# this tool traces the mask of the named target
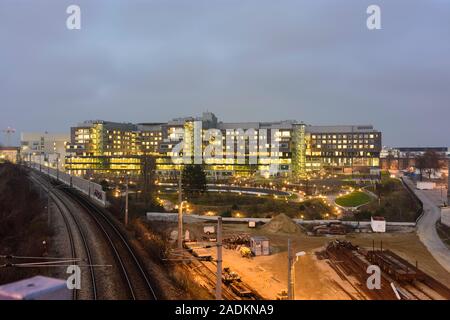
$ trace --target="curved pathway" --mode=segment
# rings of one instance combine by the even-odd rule
[[[409,178],[404,178],[403,181],[411,187],[414,192],[419,198],[423,204],[424,213],[417,223],[417,233],[422,243],[426,246],[428,250],[439,263],[450,273],[450,251],[446,245],[442,241],[436,231],[436,224],[440,217],[440,210],[439,206],[442,202],[440,198],[440,190],[418,190]]]

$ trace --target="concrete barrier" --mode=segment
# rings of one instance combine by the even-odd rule
[[[70,187],[72,187],[87,195],[90,199],[94,200],[101,205],[105,207],[107,203],[106,194],[103,190],[102,186],[89,180],[85,179],[62,172],[50,167],[42,166],[37,163],[32,163],[28,165],[35,170],[42,173],[47,175],[65,184]]]
[[[357,228],[370,228],[372,222],[368,221],[353,221],[331,220],[313,220],[291,219],[296,223],[300,225],[316,224],[327,224],[333,222],[351,226]],[[178,213],[151,212],[147,212],[146,215],[147,220],[152,221],[173,222],[177,222],[178,217]],[[221,219],[225,222],[247,223],[251,221],[256,222],[266,223],[270,221],[270,218],[242,218],[224,217]],[[200,220],[207,221],[217,221],[217,216],[210,216],[191,214],[184,214],[183,217],[185,221],[196,221]],[[386,222],[386,226],[391,228],[391,230],[399,228],[416,228],[416,222]]]
[[[450,227],[450,207],[446,206],[448,207],[441,207],[441,220],[440,218],[441,223],[445,225]]]

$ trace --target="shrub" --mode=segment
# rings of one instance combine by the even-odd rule
[[[232,212],[230,210],[227,210],[223,211],[220,215],[220,216],[225,217],[232,217]]]

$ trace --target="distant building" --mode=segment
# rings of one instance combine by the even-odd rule
[[[12,163],[16,163],[19,159],[19,155],[20,149],[19,147],[0,147],[0,163],[3,162],[7,161]]]
[[[301,177],[308,172],[322,170],[346,173],[356,172],[369,172],[374,168],[378,168],[381,148],[381,133],[370,126],[313,126],[292,120],[265,122],[220,122],[213,113],[205,112],[199,117],[177,118],[164,123],[145,123],[135,124],[110,122],[101,120],[84,122],[71,129],[71,141],[67,146],[66,169],[72,173],[81,174],[92,172],[117,175],[130,174],[138,174],[142,169],[142,160],[147,156],[154,156],[156,160],[156,172],[161,177],[175,177],[185,163],[194,163],[193,151],[195,139],[201,139],[201,153],[211,144],[219,145],[218,149],[223,156],[210,159],[205,165],[205,170],[210,177],[218,179],[231,176],[247,176],[257,174],[262,174],[267,177],[271,175]],[[215,129],[222,141],[213,141],[204,136],[208,129]],[[188,161],[179,164],[173,161],[173,156],[179,156]],[[202,129],[197,129],[200,123]]]
[[[21,158],[26,161],[31,161],[52,167],[62,169],[64,168],[64,162],[66,155],[66,146],[70,141],[70,135],[65,133],[51,133],[45,132],[41,133],[37,132],[23,132],[21,135],[21,146],[20,148]]]
[[[121,123],[98,120],[93,121],[86,121],[71,128],[70,142],[67,146],[66,169],[72,174],[77,174],[81,175],[94,172],[99,173],[116,173],[125,174],[136,173],[140,171],[140,150],[139,139],[140,135],[137,125],[129,123]]]
[[[449,150],[447,147],[398,147],[390,148],[386,147],[382,149],[380,156],[381,163],[380,164],[381,168],[385,170],[414,170],[415,166],[415,161],[416,157],[422,155],[428,151],[433,151],[437,153],[441,160],[444,168],[448,167],[447,166],[447,162]]]
[[[381,132],[374,129],[373,126],[368,125],[364,126],[306,126],[307,137],[306,156],[307,167],[316,168],[325,168],[339,171],[346,170],[349,172],[360,171],[368,172],[372,168],[378,168],[381,149]]]

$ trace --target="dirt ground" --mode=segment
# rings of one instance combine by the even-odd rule
[[[315,253],[335,238],[344,239],[362,247],[371,248],[374,240],[378,248],[383,241],[383,249],[389,249],[414,264],[418,262],[418,267],[450,288],[450,274],[438,264],[420,241],[415,233],[357,234],[350,234],[345,236],[319,237],[308,236],[301,232],[293,234],[272,234],[260,229],[249,229],[246,224],[224,224],[223,236],[239,233],[248,233],[252,235],[263,235],[269,237],[271,248],[271,255],[248,258],[242,258],[238,251],[224,249],[223,256],[224,267],[229,267],[240,275],[242,279],[266,299],[276,299],[277,293],[287,289],[287,239],[291,239],[293,247],[293,252],[304,251],[308,254],[300,258],[295,265],[295,293],[296,299],[367,299],[353,287],[359,285],[357,280],[351,282],[343,281],[329,265],[323,260],[318,260]],[[191,228],[198,230],[202,223]]]

